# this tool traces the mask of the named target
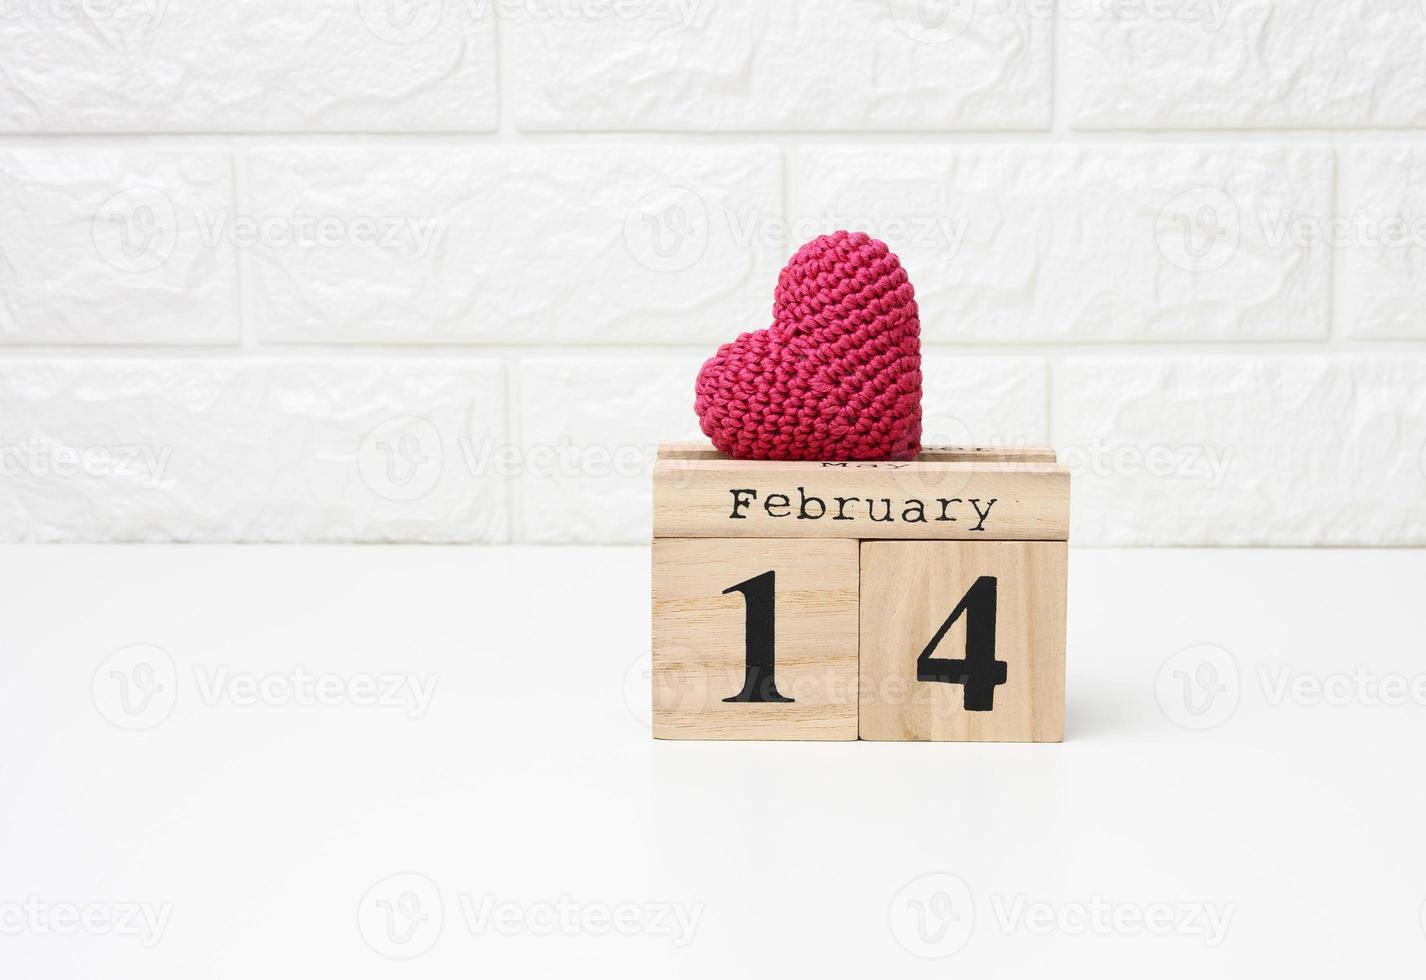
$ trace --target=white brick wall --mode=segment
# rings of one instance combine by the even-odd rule
[[[924,322],[927,436],[935,441],[1055,442],[1075,469],[1075,540],[1109,544],[1426,544],[1426,0],[437,0],[421,4],[374,0],[0,0],[0,540],[640,541],[647,535],[648,467],[657,441],[694,436],[692,377],[717,343],[767,323],[777,269],[801,240],[840,226],[866,228],[899,250],[916,284]]]

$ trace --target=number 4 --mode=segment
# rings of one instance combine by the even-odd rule
[[[997,579],[992,576],[981,576],[976,580],[933,637],[917,660],[917,681],[963,684],[965,711],[992,711],[995,687],[1006,683],[1008,663],[995,659],[995,642],[997,607]],[[965,657],[959,660],[933,659],[932,654],[945,635],[963,613],[967,615]]]

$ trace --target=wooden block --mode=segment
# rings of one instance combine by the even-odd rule
[[[705,539],[655,539],[653,546],[653,722],[655,738],[856,740],[857,727],[859,551],[855,540]]]
[[[1010,458],[994,459],[995,452],[974,450],[969,460],[953,451],[902,462],[795,462],[739,461],[687,447],[663,447],[654,468],[654,537],[1050,540],[1066,540],[1069,526],[1069,472],[1057,463]]]
[[[1067,562],[1065,542],[868,541],[861,544],[860,688],[859,737],[868,740],[1057,742],[1063,740]]]

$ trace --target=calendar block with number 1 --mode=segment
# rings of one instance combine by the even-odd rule
[[[657,738],[1054,742],[1063,739],[1069,475],[1051,450],[929,446],[917,459],[903,462],[778,462],[730,460],[703,444],[662,446],[654,472],[653,617],[653,719]]]

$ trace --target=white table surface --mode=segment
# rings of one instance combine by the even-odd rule
[[[1072,551],[1066,743],[1062,745],[656,743],[647,731],[647,549],[13,546],[0,549],[0,976],[11,978],[759,976],[1416,976],[1426,955],[1426,680],[1423,618],[1426,553],[1411,551]],[[327,705],[283,687],[298,670],[321,677]],[[1190,705],[1183,699],[1185,677],[1220,690]],[[399,680],[398,704],[359,702]],[[1314,679],[1342,704],[1314,703]],[[260,680],[259,704],[241,703]]]

